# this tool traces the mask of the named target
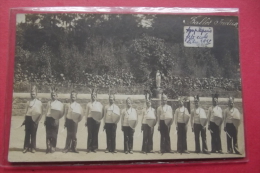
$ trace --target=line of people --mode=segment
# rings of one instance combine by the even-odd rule
[[[56,148],[59,125],[59,119],[65,116],[65,122],[64,126],[67,130],[67,134],[65,146],[63,153],[71,151],[77,153],[77,135],[78,123],[85,117],[85,124],[88,132],[86,153],[97,152],[98,146],[98,135],[102,118],[104,122],[103,130],[106,130],[106,140],[107,146],[105,153],[111,152],[116,154],[116,137],[117,123],[121,120],[121,127],[124,137],[124,154],[133,154],[133,144],[135,129],[138,123],[138,115],[136,110],[132,106],[132,100],[129,96],[126,100],[126,108],[121,111],[115,103],[115,95],[109,94],[109,105],[103,106],[97,99],[97,90],[93,89],[91,95],[91,100],[84,109],[77,101],[77,92],[73,91],[70,94],[70,103],[64,104],[58,101],[57,88],[51,88],[51,100],[47,104],[46,110],[45,114],[43,112],[42,102],[37,99],[37,89],[34,85],[31,90],[31,100],[26,103],[26,112],[24,121],[22,125],[25,125],[25,136],[23,153],[30,151],[33,153],[36,152],[36,136],[39,121],[44,114],[45,116],[44,124],[46,128],[46,153],[51,153],[55,152]],[[160,131],[160,153],[174,153],[171,149],[170,130],[173,123],[175,122],[177,137],[177,153],[189,153],[187,146],[187,130],[189,121],[195,136],[195,152],[198,153],[202,152],[206,154],[215,153],[223,154],[220,135],[221,133],[221,126],[223,123],[227,138],[227,149],[228,153],[233,153],[240,154],[238,147],[237,135],[240,122],[240,113],[238,109],[234,107],[234,97],[228,97],[228,107],[223,111],[218,105],[218,94],[212,94],[212,106],[209,108],[207,116],[205,111],[200,105],[200,99],[198,95],[194,96],[194,109],[189,113],[188,109],[184,106],[185,98],[181,96],[178,100],[178,107],[174,113],[171,106],[167,104],[168,99],[166,94],[162,94],[161,103],[157,110],[152,107],[150,94],[148,92],[145,94],[146,106],[142,111],[141,124],[141,130],[143,133],[143,141],[141,151],[143,153],[153,153],[153,137],[155,124],[158,124],[158,131]],[[206,124],[211,134],[211,152],[208,151],[206,136]],[[200,135],[202,142],[202,151],[200,145]]]

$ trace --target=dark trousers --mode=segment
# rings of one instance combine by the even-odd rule
[[[117,124],[113,123],[105,123],[106,136],[107,142],[107,150],[111,152],[114,152],[116,148],[116,134]]]
[[[178,126],[177,133],[178,137],[177,138],[177,151],[181,153],[185,151],[187,151],[187,139],[186,141],[187,135],[186,124],[184,123],[177,123],[177,128]]]
[[[133,147],[133,137],[135,130],[133,129],[129,126],[123,126],[122,128],[124,135],[124,152],[128,151],[132,151]]]
[[[148,124],[142,124],[143,136],[142,151],[145,152],[149,152],[153,150],[153,138],[154,128],[149,126]]]
[[[93,118],[88,118],[87,121],[88,136],[87,141],[87,150],[92,150],[90,151],[98,149],[98,131],[99,133],[100,122],[95,121]]]
[[[238,132],[236,128],[233,123],[227,123],[226,125],[226,129],[227,133],[231,136],[229,137],[227,134],[227,151],[231,153],[233,153],[233,148],[234,146],[234,149],[235,153],[239,153],[238,149],[237,136],[237,132]],[[233,147],[232,145],[232,139],[233,140]]]
[[[166,126],[165,122],[164,120],[160,120],[160,135],[161,133],[160,148],[161,152],[170,152],[171,150],[170,134],[170,126]]]
[[[54,118],[50,117],[46,117],[46,141],[47,145],[49,143],[51,147],[54,147],[55,149],[57,142],[57,138],[59,126],[59,120],[55,120]]]
[[[66,144],[65,149],[70,149],[68,148],[75,149],[77,144],[77,140],[76,136],[78,127],[78,123],[76,123],[72,120],[70,119],[66,119],[65,125],[67,129],[67,133]]]
[[[201,152],[200,145],[200,136],[201,134],[202,144],[202,150],[203,152],[208,151],[206,140],[206,130],[205,126],[203,129],[203,126],[200,124],[195,124],[194,122],[194,126],[195,142],[195,152]]]
[[[213,122],[210,122],[210,128],[212,132],[211,133],[211,142],[212,148],[211,152],[213,152],[213,153],[217,151],[222,152],[222,148],[220,134],[220,127]]]
[[[37,124],[33,121],[31,116],[26,116],[25,119],[25,133],[24,148],[29,148],[36,149],[36,136],[38,125],[39,124]]]

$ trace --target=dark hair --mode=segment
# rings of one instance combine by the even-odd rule
[[[78,94],[74,89],[73,91],[72,89],[71,94],[75,93],[77,95]]]

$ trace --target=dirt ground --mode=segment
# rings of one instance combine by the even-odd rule
[[[24,117],[20,116],[13,116],[11,120],[11,128],[8,159],[11,162],[56,162],[79,161],[108,161],[139,160],[156,160],[179,159],[191,159],[214,158],[230,158],[245,157],[244,133],[243,128],[243,123],[239,126],[238,141],[239,148],[242,155],[230,154],[212,154],[208,155],[204,154],[198,154],[194,153],[195,149],[194,133],[191,130],[190,123],[188,127],[187,140],[188,150],[192,153],[188,154],[166,153],[162,155],[158,153],[160,146],[160,134],[157,129],[158,125],[155,126],[154,137],[154,149],[155,153],[144,154],[140,153],[141,149],[143,135],[141,132],[141,123],[138,124],[135,130],[134,137],[133,154],[127,154],[123,153],[123,133],[121,130],[121,126],[120,122],[118,123],[116,141],[116,148],[118,153],[114,154],[110,153],[104,153],[106,146],[106,134],[103,130],[103,121],[101,124],[98,139],[99,137],[99,149],[97,153],[86,153],[87,141],[87,129],[84,125],[85,123],[83,119],[79,124],[77,136],[78,140],[77,148],[80,153],[62,153],[61,150],[65,147],[66,130],[63,130],[64,118],[61,119],[59,129],[57,147],[57,152],[50,154],[45,154],[46,144],[45,136],[46,137],[45,128],[43,124],[43,117],[39,124],[37,134],[37,153],[22,153],[25,133],[24,130],[24,126],[16,129],[23,121]],[[170,133],[171,141],[171,149],[176,152],[177,146],[177,137],[175,125],[172,125]],[[227,152],[226,139],[226,135],[222,128],[221,139],[223,152]],[[211,138],[210,132],[207,129],[207,143],[210,152],[211,146],[210,142]]]

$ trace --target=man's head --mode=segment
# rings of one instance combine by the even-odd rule
[[[179,108],[180,107],[184,106],[184,99],[180,97],[178,99]]]
[[[197,96],[194,96],[194,103],[195,107],[198,107],[199,105],[199,100],[200,102],[199,97],[199,95],[195,95]]]
[[[213,94],[212,97],[212,102],[213,106],[216,106],[218,103],[218,94]]]
[[[146,105],[148,108],[151,107],[151,100],[147,99],[146,101]]]
[[[91,97],[92,101],[96,101],[97,97],[97,89],[95,88],[93,89],[92,90]]]
[[[70,97],[72,102],[76,101],[77,99],[77,92],[76,91],[72,91]]]
[[[234,104],[234,97],[229,97],[228,102],[228,106],[231,108],[233,108]]]
[[[32,86],[31,91],[30,95],[31,93],[31,99],[35,99],[37,95],[37,87],[36,86]]]
[[[113,95],[109,95],[109,103],[112,105],[115,101],[115,96]]]
[[[51,89],[51,99],[54,100],[52,101],[57,100],[58,96],[57,92],[57,88],[53,87]]]
[[[131,107],[132,105],[132,101],[130,97],[129,97],[126,99],[126,103],[127,107]]]
[[[163,93],[162,95],[161,102],[162,100],[162,105],[166,105],[168,100],[168,99],[167,95]]]

